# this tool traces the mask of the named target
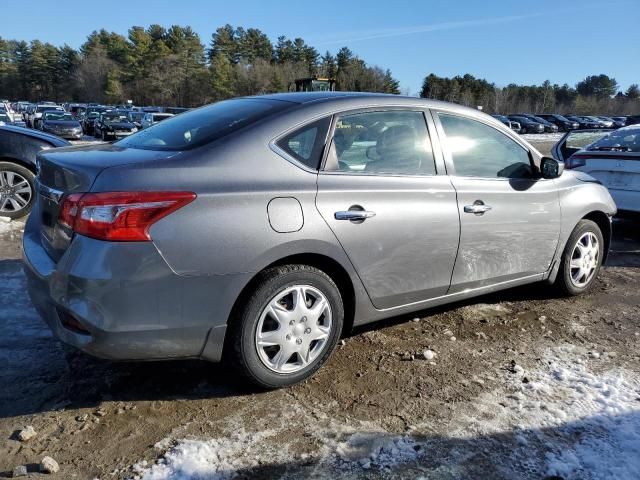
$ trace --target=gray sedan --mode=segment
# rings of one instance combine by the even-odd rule
[[[283,387],[308,378],[326,361],[342,335],[354,326],[528,283],[548,281],[570,296],[590,289],[608,252],[615,205],[605,187],[584,173],[563,170],[563,164],[542,155],[500,122],[478,111],[446,103],[388,95],[310,92],[272,95],[224,101],[179,115],[112,144],[47,150],[38,155],[37,200],[26,227],[23,246],[30,296],[57,338],[91,354],[112,359],[200,358],[211,361],[228,360],[248,381],[265,388]]]

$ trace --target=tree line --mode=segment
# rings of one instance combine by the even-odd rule
[[[225,25],[214,31],[207,48],[191,27],[173,26],[167,28],[156,24],[145,28],[138,26],[131,27],[125,36],[104,29],[92,32],[78,50],[66,45],[61,47],[35,40],[28,42],[0,38],[0,97],[32,101],[46,100],[61,101],[91,101],[105,103],[120,103],[128,99],[142,105],[166,105],[192,107],[229,97],[288,91],[295,79],[316,76],[336,78],[336,88],[342,90],[399,93],[399,84],[390,71],[369,64],[345,47],[333,54],[328,51],[323,54],[300,38],[290,39],[280,35],[275,43],[259,29]]]
[[[619,90],[618,84],[615,79],[603,74],[588,76],[574,86],[553,84],[548,80],[539,85],[522,85],[510,84],[504,87],[499,87],[492,83],[469,74],[449,78],[430,74],[425,77],[420,93],[420,97],[449,101],[472,107],[482,106],[487,113],[495,113],[506,114],[519,112],[575,114],[582,115],[594,114],[611,115],[640,114],[640,89],[637,84],[630,85],[624,92]]]

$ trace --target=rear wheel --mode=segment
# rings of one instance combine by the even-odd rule
[[[316,268],[305,265],[287,265],[267,270],[262,274],[255,291],[228,333],[233,344],[231,353],[234,365],[249,382],[261,388],[278,388],[294,384],[310,377],[325,363],[335,347],[342,329],[344,314],[343,304],[338,288],[329,276]]]
[[[0,216],[12,218],[19,218],[28,214],[31,210],[34,198],[34,174],[26,168],[20,165],[9,162],[0,162]]]
[[[571,295],[578,295],[591,289],[594,283],[601,266],[604,252],[604,241],[602,233],[597,224],[590,220],[581,220],[577,225],[568,240],[564,250],[558,275],[555,285],[565,293]]]

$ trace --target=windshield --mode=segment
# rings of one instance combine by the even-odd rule
[[[37,112],[51,111],[52,110],[60,111],[64,112],[64,110],[62,107],[50,106],[39,106],[41,107],[37,107]]]
[[[570,121],[567,118],[561,115],[555,115],[555,117],[557,120],[564,121]]]
[[[117,114],[105,114],[107,115],[103,115],[103,120],[109,122],[127,122],[128,120],[126,116],[127,115]]]
[[[588,146],[585,150],[594,151],[615,151],[636,152],[640,152],[640,128],[635,128],[629,129],[624,128],[614,131]]]
[[[296,105],[288,102],[255,98],[241,98],[216,103],[187,112],[158,123],[116,143],[116,145],[123,147],[157,150],[185,150],[206,144],[256,122],[272,114],[283,111]]]
[[[71,114],[64,112],[59,111],[56,111],[52,112],[46,112],[44,115],[45,120],[66,121],[71,121],[75,120]]]

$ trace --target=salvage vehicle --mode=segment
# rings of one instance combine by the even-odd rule
[[[341,337],[351,327],[519,285],[547,281],[569,296],[589,291],[608,252],[615,205],[606,188],[585,173],[562,170],[565,164],[544,156],[501,122],[477,110],[449,103],[394,95],[339,92],[304,92],[231,99],[180,114],[115,143],[58,149],[39,153],[38,198],[27,223],[22,243],[30,298],[57,338],[99,358],[139,360],[186,358],[229,361],[246,381],[266,389],[287,386],[308,378],[324,364]]]
[[[174,114],[168,113],[145,113],[141,121],[141,129],[149,128],[151,126],[161,121],[166,120],[174,116]]]
[[[569,132],[554,146],[552,151],[554,158],[564,162],[567,169],[584,172],[595,178],[607,187],[619,210],[623,212],[640,212],[640,125],[632,125],[612,131],[594,130]]]
[[[0,216],[12,218],[19,218],[28,214],[32,207],[35,196],[35,187],[34,182],[36,170],[36,154],[42,150],[71,145],[65,140],[36,130],[13,126],[0,126]]]
[[[77,140],[82,138],[83,132],[81,125],[77,119],[73,117],[71,113],[56,111],[48,111],[43,114],[41,121],[41,127],[42,131],[67,139],[73,139]]]
[[[536,121],[534,121],[529,118],[525,116],[519,115],[509,115],[508,118],[510,120],[519,122],[521,126],[521,130],[520,133],[544,133],[545,129],[544,125]]]
[[[130,135],[138,131],[137,127],[131,122],[129,120],[126,113],[118,111],[110,111],[108,110],[98,116],[93,125],[94,131],[94,136],[103,139],[101,140],[118,139]]]
[[[551,123],[556,125],[560,131],[565,132],[573,130],[580,128],[580,124],[578,122],[570,120],[561,115],[557,114],[538,114],[535,116],[542,118]]]
[[[519,122],[509,120],[509,118],[505,115],[493,114],[492,117],[495,118],[513,130],[514,132],[519,133],[521,132],[521,127]]]

